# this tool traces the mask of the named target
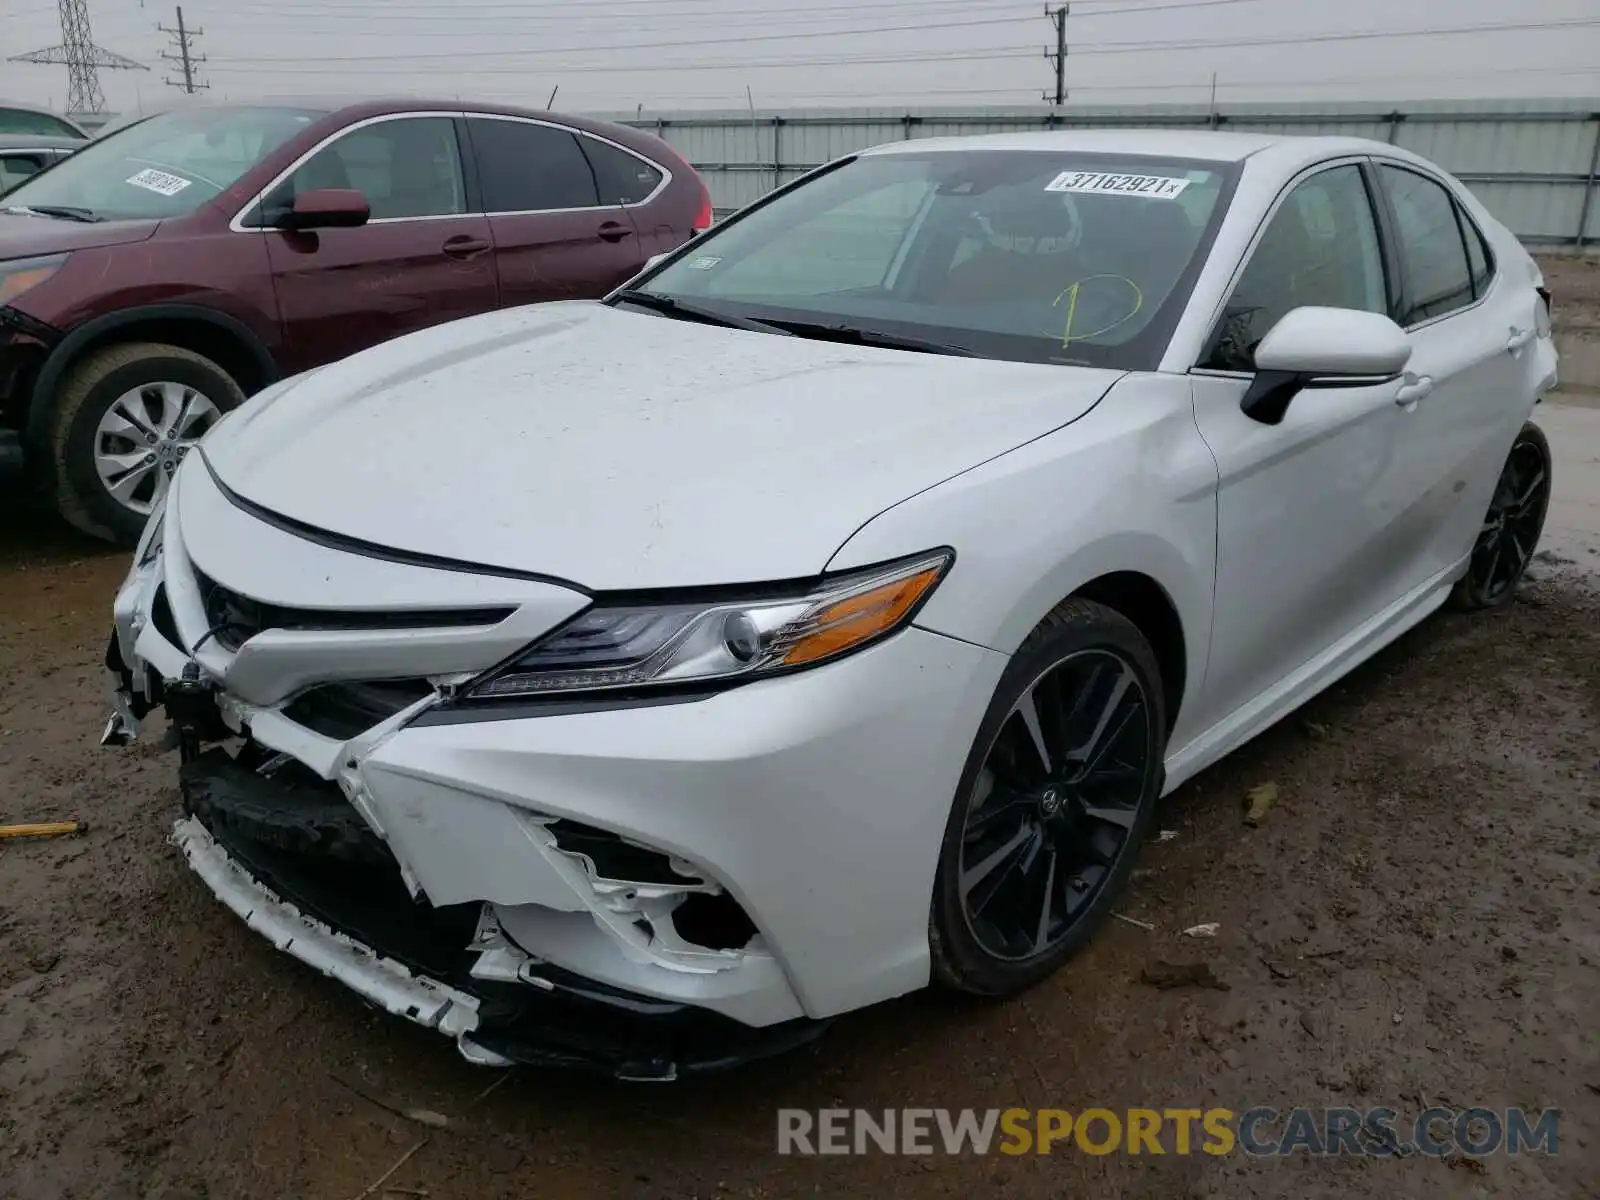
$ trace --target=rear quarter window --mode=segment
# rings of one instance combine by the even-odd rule
[[[659,187],[664,177],[663,172],[640,157],[592,137],[579,135],[578,142],[593,169],[601,204],[631,204],[643,202]]]

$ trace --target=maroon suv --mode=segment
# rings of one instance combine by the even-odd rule
[[[428,325],[505,306],[602,295],[637,272],[650,256],[676,247],[712,222],[709,195],[691,167],[657,138],[605,123],[498,106],[411,101],[205,105],[145,118],[106,135],[0,197],[0,473],[27,468],[52,491],[62,515],[87,532],[121,541],[134,539],[184,450],[226,411],[273,381]]]

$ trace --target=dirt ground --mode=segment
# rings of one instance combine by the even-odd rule
[[[351,993],[276,952],[210,896],[164,839],[177,806],[172,761],[146,745],[112,752],[94,744],[105,713],[99,665],[111,596],[127,560],[67,534],[41,514],[14,511],[0,522],[0,821],[85,817],[86,838],[0,845],[0,1197],[357,1198],[837,1196],[1520,1197],[1600,1197],[1600,577],[1546,557],[1511,608],[1485,617],[1439,616],[1169,800],[1161,825],[1178,836],[1149,847],[1122,912],[1154,929],[1117,921],[1067,970],[1019,1000],[980,1005],[926,993],[847,1018],[806,1051],[715,1080],[660,1088],[469,1068],[444,1039],[363,1007]],[[1087,1156],[798,1158],[774,1154],[778,1107],[1215,1107],[1384,1104],[1410,1116],[1428,1105],[1562,1108],[1560,1154],[1476,1161]],[[1137,978],[1158,959],[1207,961],[1228,990],[1153,990]],[[1244,793],[1270,780],[1280,796],[1258,829],[1241,821]],[[450,1128],[430,1129],[357,1092],[451,1116]],[[1181,939],[1178,930],[1219,921],[1216,940]]]

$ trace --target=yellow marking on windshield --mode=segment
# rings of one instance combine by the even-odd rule
[[[1142,291],[1132,279],[1114,274],[1099,274],[1076,281],[1061,292],[1052,303],[1052,307],[1058,307],[1063,299],[1068,299],[1066,315],[1060,348],[1065,349],[1073,342],[1091,340],[1110,332],[1138,315],[1142,310],[1144,299]],[[1084,285],[1102,279],[1107,279],[1126,284],[1132,291],[1135,303],[1129,312],[1102,328],[1086,333],[1073,333],[1079,294]]]

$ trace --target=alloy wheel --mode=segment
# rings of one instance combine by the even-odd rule
[[[1514,445],[1504,467],[1471,557],[1467,581],[1484,604],[1494,604],[1517,585],[1537,545],[1549,496],[1550,474],[1546,453],[1538,441],[1523,436]]]
[[[188,384],[166,381],[143,384],[124,393],[107,409],[96,430],[94,463],[101,482],[114,500],[135,513],[147,516],[163,496],[171,478],[189,448],[220,419],[221,412],[210,398]]]
[[[1061,943],[1090,910],[1120,860],[1133,850],[1133,833],[1150,770],[1151,705],[1135,669],[1115,651],[1098,649],[1073,652],[1040,674],[1020,696],[991,743],[968,805],[959,860],[959,896],[967,927],[986,953],[1009,961],[1034,960]]]

